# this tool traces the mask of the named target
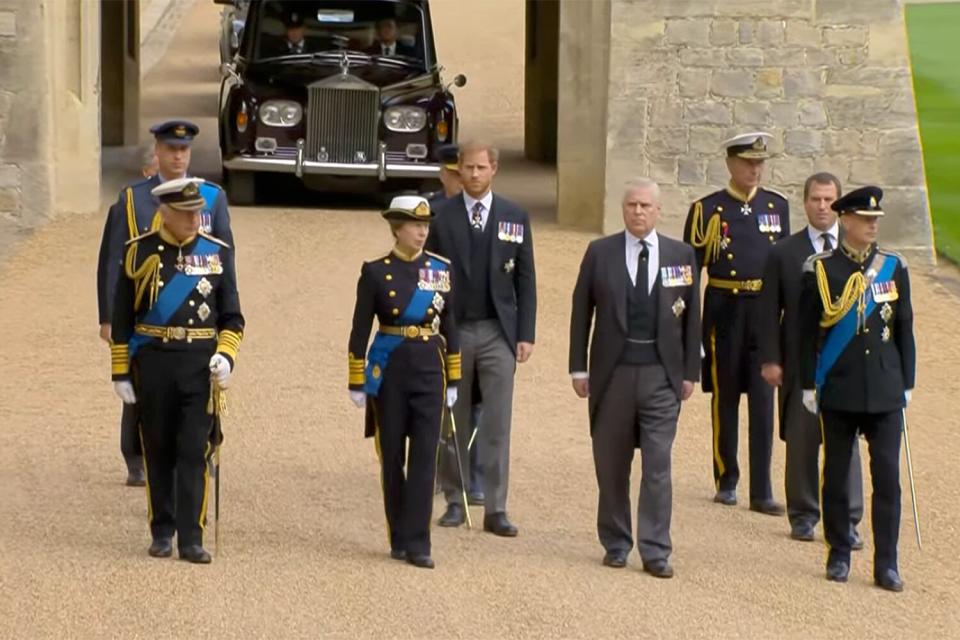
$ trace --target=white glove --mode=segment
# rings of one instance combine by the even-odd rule
[[[361,391],[355,391],[351,390],[349,393],[350,398],[357,408],[364,408],[366,403],[366,396],[365,392]]]
[[[211,374],[211,378],[215,380],[221,389],[227,388],[232,370],[229,360],[223,355],[219,353],[215,353],[211,358],[209,364],[209,369]]]
[[[905,402],[905,406],[909,404],[911,400],[912,396],[912,390],[905,390],[904,395]]]
[[[458,389],[455,387],[448,387],[446,390],[446,406],[449,408],[453,408],[457,401],[458,397]]]
[[[129,381],[123,380],[123,381],[114,381],[114,390],[117,396],[121,399],[124,404],[136,404],[136,395],[132,383]]]
[[[802,404],[809,412],[816,415],[818,412],[818,407],[815,390],[802,390]]]

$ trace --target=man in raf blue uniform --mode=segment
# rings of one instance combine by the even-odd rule
[[[151,193],[161,201],[161,227],[128,241],[123,273],[117,281],[113,308],[111,358],[115,391],[125,404],[139,403],[139,416],[148,482],[148,509],[152,542],[148,554],[154,557],[171,557],[175,533],[180,558],[195,563],[209,563],[212,559],[202,546],[206,516],[208,481],[206,461],[212,442],[218,389],[226,388],[235,364],[244,329],[231,246],[202,231],[200,213],[207,204],[201,193],[202,179],[179,178],[155,187]]]
[[[867,438],[870,456],[875,583],[885,590],[902,591],[904,585],[898,573],[897,547],[900,524],[901,496],[899,465],[902,419],[914,386],[916,357],[909,277],[905,260],[897,253],[879,248],[876,243],[882,190],[877,187],[863,187],[834,202],[833,209],[839,213],[844,235],[839,247],[813,255],[805,262],[801,298],[801,369],[804,407],[815,415],[819,409],[824,455],[822,498],[824,533],[829,548],[826,579],[846,583],[849,575],[853,538],[850,523],[849,470],[858,432]]]
[[[764,269],[771,246],[779,239],[789,236],[789,206],[785,196],[759,185],[765,160],[770,157],[767,147],[771,135],[762,131],[737,136],[724,142],[731,181],[728,187],[693,203],[685,224],[684,239],[695,248],[698,269],[706,268],[708,277],[703,306],[703,391],[712,393],[713,467],[716,490],[714,501],[726,505],[737,504],[736,489],[740,474],[737,459],[740,398],[744,392],[748,398],[750,483],[750,510],[771,515],[783,515],[784,507],[773,500],[770,472],[773,432],[773,392],[761,376],[760,333],[763,326],[760,300]]]
[[[182,120],[174,120],[155,125],[149,130],[155,137],[155,152],[158,170],[152,176],[128,186],[121,191],[115,204],[110,207],[104,226],[98,259],[97,282],[100,336],[106,343],[110,342],[113,295],[124,257],[124,244],[136,236],[160,228],[159,201],[150,191],[166,181],[185,177],[191,158],[191,143],[200,130],[195,124]],[[232,245],[233,240],[226,198],[220,186],[204,181],[199,188],[205,203],[200,211],[201,229]],[[144,479],[142,453],[138,435],[136,406],[124,405],[121,420],[121,450],[128,467],[127,485],[143,487]]]

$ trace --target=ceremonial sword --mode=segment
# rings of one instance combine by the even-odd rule
[[[917,501],[914,476],[908,431],[908,426],[905,407],[902,411],[902,429],[904,440],[905,450],[912,504],[913,517],[915,525],[916,538],[918,549],[922,550],[922,542],[919,518],[918,514]]]

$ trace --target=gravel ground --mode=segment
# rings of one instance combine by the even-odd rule
[[[248,331],[238,366],[223,450],[223,543],[210,567],[148,558],[144,492],[124,487],[117,432],[119,408],[108,381],[109,355],[96,336],[93,274],[102,217],[80,216],[57,221],[23,239],[0,267],[0,333],[6,336],[0,366],[0,638],[150,637],[654,637],[946,637],[956,633],[958,596],[956,548],[960,439],[954,426],[960,409],[960,347],[951,321],[960,315],[960,301],[922,270],[913,271],[921,369],[910,420],[926,549],[915,548],[906,488],[900,562],[908,591],[896,596],[872,587],[870,549],[857,555],[849,585],[827,584],[823,578],[824,546],[789,541],[787,521],[711,504],[709,404],[699,392],[684,408],[674,451],[674,535],[676,579],[661,582],[642,574],[636,554],[625,572],[603,568],[595,531],[596,493],[584,403],[575,398],[566,375],[567,325],[571,290],[582,251],[592,235],[562,230],[544,218],[536,225],[540,304],[538,346],[530,363],[518,368],[510,508],[521,535],[512,541],[474,531],[433,528],[436,571],[422,571],[388,559],[373,443],[362,438],[362,415],[347,401],[345,355],[355,283],[362,260],[382,254],[390,244],[387,228],[373,211],[238,207],[233,213]],[[519,108],[518,70],[504,80],[495,74],[522,52],[501,22],[513,18],[513,36],[522,34],[522,2],[497,0],[472,13],[470,29],[514,49],[510,57],[493,45],[494,65],[449,49],[468,34],[451,26],[460,6],[438,2],[434,17],[450,69],[475,74],[462,102],[473,118],[483,117],[485,99]],[[519,164],[500,184],[509,195],[526,183],[540,185],[522,194],[535,210],[549,205],[549,174]],[[196,32],[215,38],[215,7],[200,1],[178,36],[202,43]],[[486,122],[482,134],[516,140],[518,115]],[[215,40],[198,53],[176,40],[169,49],[215,67]],[[782,477],[783,449],[776,445],[775,477]],[[183,115],[211,116],[210,106]],[[153,71],[162,75],[172,52]]]

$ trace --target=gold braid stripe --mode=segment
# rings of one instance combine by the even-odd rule
[[[223,416],[227,414],[226,390],[221,388],[217,382],[213,379],[210,386],[210,393],[206,410],[208,415],[219,416]]]
[[[462,359],[461,355],[458,351],[457,353],[449,353],[446,358],[447,376],[450,381],[460,381],[462,374]]]
[[[243,336],[242,332],[238,332],[231,330],[223,330],[219,332],[218,339],[217,351],[231,357],[234,362],[237,360],[238,352]]]
[[[138,235],[137,230],[138,232],[133,203],[133,197],[132,188],[126,188],[126,210],[129,236],[130,240]]]
[[[348,383],[350,385],[363,385],[365,381],[365,363],[364,359],[355,357],[353,353],[348,353],[348,364],[349,368]]]
[[[111,369],[112,375],[127,375],[129,372],[129,352],[127,344],[113,344],[110,346],[111,354]]]
[[[151,309],[157,298],[160,267],[160,256],[154,253],[146,258],[139,268],[135,269],[137,245],[135,242],[127,251],[125,263],[125,272],[128,278],[134,281],[136,293],[134,307],[135,311],[140,309],[143,297],[149,285],[150,298],[149,305]]]
[[[820,324],[822,328],[829,328],[838,323],[850,310],[856,303],[858,316],[857,327],[857,333],[859,333],[866,304],[864,295],[866,288],[866,280],[861,272],[857,272],[850,276],[845,285],[839,301],[835,305],[832,300],[826,271],[819,259],[816,263],[816,277],[823,308],[823,312]]]
[[[721,237],[721,222],[720,215],[715,213],[711,216],[704,232],[703,225],[703,203],[699,201],[694,204],[690,243],[695,248],[704,250],[704,264],[709,265],[715,262],[719,257]]]

